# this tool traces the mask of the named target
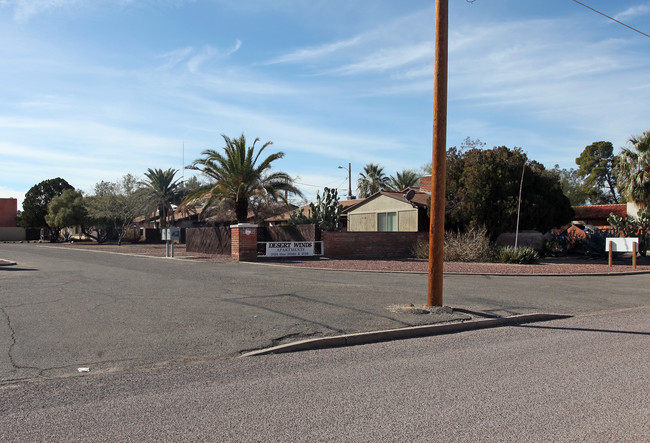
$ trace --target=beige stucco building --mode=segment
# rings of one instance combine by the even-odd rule
[[[428,193],[412,190],[407,190],[411,192],[407,197],[407,192],[380,191],[357,204],[345,209],[344,212],[347,216],[347,232],[413,232],[424,231],[428,229],[428,219],[426,211],[427,202],[430,197]]]

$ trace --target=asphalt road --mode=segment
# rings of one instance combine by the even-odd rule
[[[427,275],[330,271],[245,264],[199,263],[56,248],[33,244],[0,244],[0,258],[17,261],[17,266],[0,268],[0,383],[38,378],[76,375],[78,367],[89,367],[95,373],[154,367],[234,357],[243,352],[297,339],[401,327],[451,319],[444,316],[425,316],[390,312],[390,305],[424,304],[426,300]],[[650,275],[594,277],[530,277],[450,276],[445,278],[445,305],[482,315],[507,315],[516,313],[545,312],[576,314],[650,305]]]
[[[588,442],[650,442],[650,390],[648,382],[650,362],[650,307],[579,316],[557,321],[362,346],[227,360],[146,370],[87,375],[0,386],[0,441],[239,441],[245,442],[294,441],[433,442],[437,441]]]

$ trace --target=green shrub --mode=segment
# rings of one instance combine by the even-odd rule
[[[520,247],[516,249],[510,246],[500,248],[498,258],[500,263],[519,264],[533,264],[539,262],[540,256],[535,249],[528,247]]]

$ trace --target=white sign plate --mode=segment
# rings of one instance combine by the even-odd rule
[[[314,256],[314,242],[268,242],[266,245],[266,257],[278,257],[301,256]]]
[[[161,240],[168,241],[180,241],[180,228],[176,228],[174,227],[172,228],[166,228],[162,230],[161,235]]]
[[[609,252],[610,250],[610,241],[612,246],[612,252],[633,252],[633,244],[636,243],[638,252],[638,248],[639,238],[625,238],[617,237],[615,238],[606,238],[606,251]]]

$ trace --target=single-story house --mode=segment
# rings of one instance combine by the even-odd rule
[[[380,191],[358,203],[347,208],[343,212],[347,217],[347,232],[412,232],[427,231],[429,227],[429,218],[427,214],[427,208],[430,198],[430,194],[417,188],[409,188],[399,192],[391,191]]]
[[[622,217],[636,218],[640,207],[636,204],[632,202],[627,202],[629,203],[604,205],[572,206],[575,214],[572,225],[591,225],[601,229],[610,229],[607,219],[611,214]]]

